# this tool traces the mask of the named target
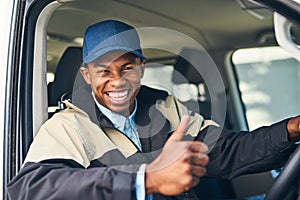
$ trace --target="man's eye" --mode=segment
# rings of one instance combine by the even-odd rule
[[[109,70],[105,69],[101,70],[97,70],[96,73],[102,74],[107,73],[109,73]]]
[[[131,66],[127,66],[122,69],[124,70],[131,70],[135,67],[133,66],[129,65]]]

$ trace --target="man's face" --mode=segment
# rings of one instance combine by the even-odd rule
[[[95,95],[96,99],[100,104],[114,112],[121,114],[125,116],[129,116],[132,111],[134,107],[134,100],[140,88],[141,83],[141,79],[144,73],[144,62],[141,62],[140,58],[137,57],[130,53],[122,51],[112,51],[106,54],[105,54],[96,60],[90,63],[85,67],[81,67],[81,72],[87,83],[90,84],[93,91]]]

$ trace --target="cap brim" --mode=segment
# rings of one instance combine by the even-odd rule
[[[129,52],[135,55],[143,60],[147,60],[146,59],[141,53],[136,50],[131,49],[127,47],[115,46],[110,46],[112,47],[103,48],[105,49],[98,50],[94,52],[91,52],[88,56],[87,55],[83,61],[84,64],[87,64],[94,61],[105,54],[111,51],[120,50],[124,51]]]

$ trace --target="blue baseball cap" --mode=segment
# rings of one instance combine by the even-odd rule
[[[101,56],[111,51],[116,50],[121,50],[129,52],[135,55],[145,61],[145,57],[142,54],[142,50],[141,50],[139,37],[137,32],[134,27],[119,21],[113,20],[107,20],[92,25],[88,27],[86,31],[84,36],[83,49],[83,63],[86,64],[92,62]]]

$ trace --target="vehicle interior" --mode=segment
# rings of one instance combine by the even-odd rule
[[[148,86],[164,90],[175,96],[190,109],[201,114],[206,118],[212,119],[225,128],[236,130],[253,130],[258,127],[273,123],[300,113],[300,62],[293,55],[279,45],[274,26],[274,9],[283,14],[278,7],[272,8],[263,1],[258,2],[251,0],[191,0],[187,1],[175,0],[153,1],[115,0],[61,0],[55,1],[48,0],[44,1],[27,1],[24,7],[26,15],[23,24],[25,30],[19,71],[21,107],[18,127],[19,132],[10,140],[14,142],[13,155],[7,163],[8,176],[5,181],[10,180],[20,168],[32,140],[42,124],[54,114],[64,108],[62,101],[72,93],[78,70],[82,62],[81,58],[83,37],[86,28],[90,25],[103,20],[112,19],[123,21],[137,28],[140,35],[143,53],[147,59],[146,70],[142,83]],[[281,169],[277,169],[259,174],[246,175],[230,180],[226,180],[206,177],[201,182],[203,189],[198,194],[206,199],[264,199]],[[295,44],[299,44],[300,36],[299,21],[296,20],[299,15],[295,14],[294,19],[290,19],[291,27],[290,31],[292,40]],[[294,8],[300,9],[299,1],[287,1],[292,3]]]

